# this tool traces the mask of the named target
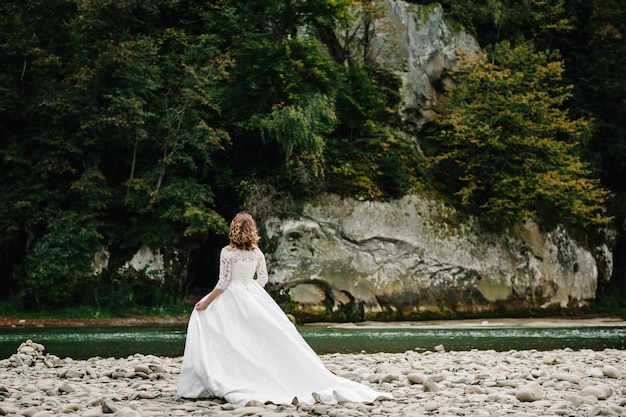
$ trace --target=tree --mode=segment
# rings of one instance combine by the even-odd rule
[[[572,112],[594,118],[595,124],[595,131],[589,143],[590,157],[596,160],[596,169],[600,172],[603,183],[612,190],[622,194],[626,192],[626,183],[622,180],[626,174],[626,80],[625,72],[626,62],[626,5],[620,1],[595,1],[591,2],[575,2],[570,6],[578,24],[577,31],[570,36],[563,37],[558,44],[564,54],[566,61],[566,75],[576,83],[572,105]],[[616,205],[620,217],[626,217],[626,213]]]
[[[476,36],[480,44],[486,48],[506,40],[515,45],[527,42],[535,42],[539,45],[552,44],[553,40],[564,34],[570,35],[574,30],[576,17],[571,13],[568,3],[564,0],[524,0],[520,1],[500,0],[492,0],[488,1],[474,0],[459,1],[453,0],[443,0],[441,3],[450,19],[460,23],[468,30]]]
[[[449,93],[449,100],[428,128],[424,140],[435,181],[452,193],[454,202],[465,210],[479,215],[485,223],[502,227],[529,218],[550,227],[559,221],[572,225],[585,225],[603,223],[609,220],[601,213],[607,194],[592,177],[588,167],[581,159],[581,153],[590,134],[590,122],[583,118],[571,119],[563,105],[571,95],[571,88],[562,82],[563,65],[555,52],[537,52],[529,43],[511,48],[507,41],[496,45],[490,57],[484,54],[464,58],[453,74],[458,84]]]
[[[607,206],[610,213],[615,216],[618,233],[617,242],[612,249],[614,262],[612,276],[610,282],[600,281],[598,287],[599,300],[617,301],[622,306],[626,305],[626,231],[624,227],[626,216],[626,183],[623,179],[626,175],[626,46],[626,4],[620,0],[602,1],[587,1],[577,0],[567,2],[570,13],[576,17],[577,29],[570,35],[559,39],[558,47],[562,50],[566,63],[566,76],[575,83],[574,95],[571,106],[573,114],[585,115],[594,119],[595,130],[588,146],[588,157],[601,178],[603,184],[611,190],[613,195]]]
[[[24,264],[24,284],[21,289],[20,295],[26,306],[40,309],[65,306],[82,301],[83,294],[88,293],[87,288],[94,283],[90,279],[93,275],[92,265],[93,253],[99,250],[101,237],[93,226],[85,219],[78,218],[75,213],[67,212],[49,224],[45,234],[37,241],[32,250],[28,252]]]
[[[241,181],[270,179],[280,189],[300,197],[314,194],[322,189],[379,199],[399,196],[412,187],[416,153],[409,150],[415,145],[393,129],[398,128],[399,78],[380,59],[381,38],[391,32],[382,16],[381,2],[339,1],[248,2],[228,1],[229,14],[223,7],[224,20],[229,19],[231,29],[220,29],[229,41],[224,44],[233,60],[224,97],[222,127],[229,132],[234,144],[230,153],[234,185]],[[331,113],[333,119],[331,130],[327,122]],[[382,42],[388,52],[390,42]],[[286,124],[277,129],[279,120]]]
[[[337,122],[334,105],[327,96],[317,95],[301,99],[297,104],[282,106],[275,106],[271,114],[260,121],[262,137],[266,141],[276,141],[284,154],[290,179],[297,186],[318,189],[324,174],[324,167],[323,154],[325,145],[323,135],[331,133]]]
[[[101,239],[100,245],[135,251],[141,244],[174,245],[185,249],[210,233],[223,233],[228,225],[216,210],[213,189],[213,157],[229,143],[228,134],[219,128],[215,121],[220,110],[216,93],[230,60],[215,47],[211,35],[187,33],[176,19],[176,8],[186,6],[176,1],[162,0],[115,2],[30,1],[4,2],[2,6],[7,13],[0,21],[2,33],[11,36],[9,42],[0,44],[1,88],[8,92],[0,106],[3,134],[0,164],[5,199],[0,202],[2,233],[0,247],[9,272],[2,277],[12,289],[61,271],[66,261],[62,256],[51,257],[45,265],[50,271],[40,271],[36,264],[44,248],[64,248],[67,231],[58,226],[69,214],[79,220],[77,224]]]

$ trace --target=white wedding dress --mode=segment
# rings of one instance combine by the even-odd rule
[[[263,288],[268,279],[264,255],[257,247],[251,251],[230,250],[223,248],[220,257],[220,277],[216,287],[225,290],[203,311],[193,310],[189,321],[183,360],[178,385],[178,394],[183,398],[198,398],[221,397],[230,403],[244,405],[252,400],[282,404],[292,403],[295,397],[297,402],[312,403],[316,402],[335,403],[342,401],[371,402],[379,398],[391,398],[391,395],[378,392],[362,384],[335,375],[329,371],[281,309]]]

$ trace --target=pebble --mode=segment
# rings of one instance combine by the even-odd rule
[[[602,368],[602,372],[603,372],[605,376],[612,378],[621,379],[622,377],[622,372],[620,371],[616,368],[610,365],[607,365]]]
[[[0,360],[0,416],[33,417],[124,417],[189,416],[246,417],[340,417],[513,416],[517,417],[560,416],[626,416],[626,351],[613,349],[600,351],[564,349],[544,352],[534,350],[497,352],[492,350],[459,352],[445,350],[442,343],[429,351],[409,351],[402,353],[327,354],[320,357],[328,368],[339,375],[368,385],[374,389],[391,393],[394,398],[375,401],[371,404],[346,402],[335,404],[275,404],[252,401],[245,406],[229,404],[218,398],[202,400],[183,400],[176,395],[176,387],[183,357],[172,358],[138,354],[122,358],[91,358],[87,360],[62,359],[46,353],[43,345],[28,340],[9,358]]]
[[[544,397],[542,386],[538,382],[534,381],[526,385],[517,391],[516,398],[520,401],[525,402],[529,402],[538,401]]]

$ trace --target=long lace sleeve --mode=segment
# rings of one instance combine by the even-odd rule
[[[215,287],[224,291],[229,284],[232,278],[232,265],[235,259],[231,256],[227,256],[227,250],[223,248],[220,257],[220,267],[219,278],[218,282]]]
[[[257,264],[256,269],[257,281],[261,286],[265,286],[268,281],[268,275],[266,263],[264,255],[260,249],[256,249],[260,255]]]

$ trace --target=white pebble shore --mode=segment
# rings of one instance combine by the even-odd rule
[[[417,352],[360,354],[327,354],[320,357],[332,372],[368,385],[378,390],[394,394],[394,400],[380,400],[373,403],[307,404],[266,404],[254,402],[244,407],[229,404],[220,399],[202,400],[185,400],[176,395],[176,386],[182,359],[137,354],[124,358],[91,358],[87,360],[62,359],[45,353],[42,345],[28,341],[21,345],[16,354],[0,361],[0,415],[30,417],[75,416],[79,417],[228,416],[294,417],[315,416],[343,417],[498,416],[532,417],[537,416],[626,416],[626,351],[613,349],[600,351],[567,349],[548,351],[531,350],[498,352],[491,350]]]

